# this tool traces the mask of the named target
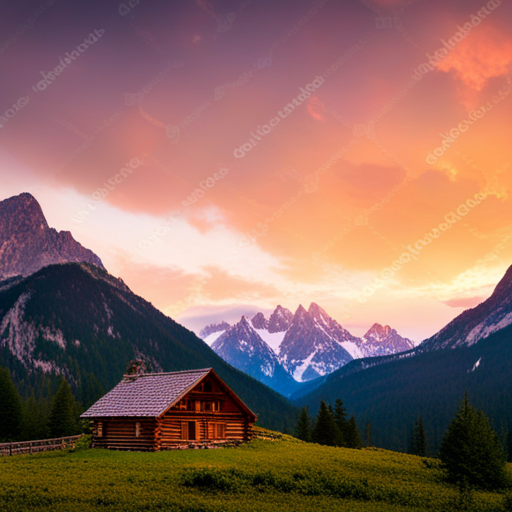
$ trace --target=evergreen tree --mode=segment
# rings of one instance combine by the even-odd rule
[[[335,402],[335,405],[333,417],[338,428],[340,432],[340,446],[347,446],[346,439],[346,435],[347,431],[348,423],[346,416],[346,410],[341,399],[337,398]]]
[[[11,379],[9,370],[5,368],[0,368],[0,441],[6,441],[17,440],[20,436],[20,430],[22,422],[22,401],[20,396]]]
[[[354,448],[358,449],[362,447],[362,440],[356,420],[352,415],[347,424],[346,437],[346,446],[349,448]]]
[[[74,435],[80,433],[81,430],[79,422],[79,407],[75,399],[70,386],[66,380],[62,379],[61,383],[57,391],[52,400],[49,424],[51,437],[61,437]]]
[[[416,421],[413,428],[411,437],[410,450],[409,450],[411,454],[422,456],[426,456],[427,452],[427,439],[426,434],[421,416],[419,416]]]
[[[298,421],[295,433],[297,438],[304,441],[309,442],[311,441],[311,419],[308,411],[308,407],[303,407]]]
[[[313,442],[324,445],[333,446],[340,446],[342,441],[340,432],[326,402],[322,400],[320,406],[319,412],[312,433],[312,438]]]
[[[461,486],[470,485],[488,489],[502,488],[507,485],[506,460],[504,449],[497,435],[493,430],[487,417],[484,413],[471,406],[466,393],[459,409],[449,426],[442,441],[439,455],[449,480]]]

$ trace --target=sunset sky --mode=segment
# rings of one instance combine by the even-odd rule
[[[99,255],[108,270],[164,312],[195,331],[214,320],[236,321],[241,315],[272,311],[278,303],[294,311],[299,304],[317,303],[355,335],[361,335],[375,322],[390,325],[417,342],[435,333],[458,314],[488,297],[512,260],[512,1],[295,0],[281,1],[256,0],[104,1],[25,0],[0,7],[0,200],[27,191],[39,201],[51,227],[71,231],[76,239]]]

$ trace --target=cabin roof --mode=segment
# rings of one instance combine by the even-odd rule
[[[84,418],[107,417],[158,417],[178,401],[205,376],[212,371],[212,367],[206,369],[161,373],[149,373],[135,376],[125,376],[122,381],[80,416]]]
[[[121,382],[89,408],[81,417],[86,418],[131,417],[158,417],[179,401],[210,373],[214,378],[241,409],[255,421],[256,416],[245,404],[220,378],[212,368],[203,369],[161,373],[151,373],[129,376],[125,375]]]

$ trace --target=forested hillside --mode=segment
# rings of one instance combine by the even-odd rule
[[[55,392],[61,374],[70,382],[79,401],[85,408],[120,381],[129,361],[136,358],[146,358],[152,365],[154,371],[169,371],[213,367],[258,416],[262,424],[281,429],[293,425],[296,419],[296,409],[282,396],[226,363],[195,335],[156,309],[148,302],[132,293],[125,284],[102,269],[86,263],[76,264],[72,263],[46,267],[26,278],[12,279],[0,285],[0,366],[9,367],[14,382],[24,396],[48,397]]]
[[[430,352],[400,359],[350,374],[344,368],[326,377],[324,383],[307,395],[294,400],[297,405],[308,405],[315,415],[322,398],[334,403],[336,398],[341,398],[348,409],[354,412],[360,426],[370,422],[372,445],[406,452],[411,430],[418,416],[422,417],[429,440],[430,454],[437,450],[443,434],[466,390],[472,403],[488,415],[497,431],[504,436],[512,426],[512,325],[471,346]]]

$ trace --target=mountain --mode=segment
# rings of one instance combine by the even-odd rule
[[[307,312],[301,304],[294,314],[279,304],[268,319],[260,311],[250,321],[244,317],[236,329],[232,329],[227,322],[210,325],[201,330],[200,335],[216,352],[232,364],[282,393],[298,391],[298,385],[291,385],[288,377],[284,378],[281,368],[297,382],[303,383],[331,373],[356,358],[394,353],[412,348],[415,344],[410,340],[401,337],[392,327],[374,324],[363,338],[355,337],[334,320],[317,304],[311,303]],[[279,368],[270,376],[266,374],[271,370],[262,371],[266,367]],[[318,380],[311,387],[318,385]],[[230,342],[225,344],[226,338]]]
[[[211,346],[214,351],[225,360],[245,373],[255,378],[279,392],[286,395],[290,394],[299,387],[298,383],[286,372],[275,353],[258,334],[254,327],[254,319],[251,321],[244,315],[239,322],[222,333]],[[260,325],[256,319],[256,325]]]
[[[192,333],[156,309],[148,302],[136,295],[121,281],[100,267],[87,263],[67,263],[48,266],[29,276],[11,278],[0,283],[0,366],[9,368],[16,384],[24,394],[50,394],[48,388],[55,388],[60,374],[69,380],[82,404],[87,407],[120,380],[130,360],[142,357],[150,361],[155,370],[169,371],[213,367],[221,377],[257,414],[261,423],[272,428],[281,428],[295,424],[296,410],[284,397],[228,364]]]
[[[330,373],[353,359],[349,352],[342,346],[343,342],[355,341],[356,338],[343,328],[317,305],[312,303],[307,312],[303,307],[299,306],[279,348],[279,357],[287,371],[297,380],[306,381]]]
[[[278,305],[270,317],[268,323],[267,329],[269,333],[277,333],[286,331],[290,327],[293,317],[293,315],[291,311],[279,305]]]
[[[492,295],[486,300],[474,308],[465,311],[432,337],[424,341],[418,348],[420,352],[465,346],[469,346],[511,324],[512,324],[512,265],[497,285]]]
[[[431,454],[438,448],[441,437],[465,392],[468,391],[470,401],[489,415],[497,429],[512,429],[512,388],[509,381],[512,370],[512,326],[510,320],[512,312],[512,266],[497,286],[491,297],[478,306],[464,312],[433,336],[414,348],[400,354],[355,360],[336,371],[307,385],[292,396],[292,400],[299,406],[308,405],[313,414],[322,399],[332,401],[340,397],[349,411],[355,412],[361,426],[369,421],[371,425],[372,443],[381,447],[405,451],[410,428],[420,414],[430,437]]]
[[[347,410],[354,414],[362,432],[369,421],[372,446],[406,452],[410,434],[416,419],[421,416],[426,430],[430,454],[435,455],[445,431],[466,391],[471,403],[488,415],[498,432],[512,431],[512,389],[511,385],[512,365],[512,326],[509,326],[472,345],[421,353],[411,357],[396,357],[385,364],[378,364],[348,373],[349,367],[364,360],[355,361],[323,378],[323,382],[303,396],[292,395],[292,401],[298,406],[308,406],[311,414],[316,414],[321,400],[326,400],[332,404],[338,397],[342,400]]]
[[[227,322],[223,321],[223,322],[208,325],[201,330],[199,334],[199,337],[206,341],[208,345],[211,345],[220,334],[230,327],[230,326]],[[213,338],[212,335],[216,335]]]
[[[59,232],[49,227],[41,208],[39,204],[33,196],[27,193],[22,194],[0,201],[0,280],[17,275],[27,276],[50,264],[70,262],[87,262],[103,268],[100,258],[77,242],[68,230]]]
[[[372,357],[398,353],[407,351],[415,347],[415,343],[412,341],[399,335],[396,330],[387,325],[385,326],[375,323],[366,333],[360,341],[356,343],[360,351],[360,357]]]

